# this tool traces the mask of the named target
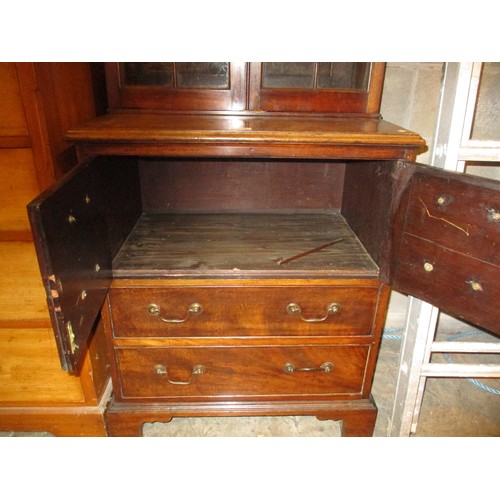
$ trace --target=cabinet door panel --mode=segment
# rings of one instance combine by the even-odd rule
[[[443,171],[423,166],[418,166],[400,208],[397,220],[403,224],[402,228],[397,227],[394,234],[399,235],[394,245],[396,249],[393,261],[393,285],[395,289],[415,296],[433,304],[445,312],[476,324],[495,333],[500,333],[500,309],[498,303],[500,296],[498,285],[500,278],[500,262],[498,251],[500,244],[500,183],[486,179]]]
[[[62,366],[65,370],[76,371],[85,352],[87,342],[109,287],[111,274],[111,255],[105,218],[103,217],[102,194],[102,185],[99,181],[94,163],[88,163],[80,166],[54,186],[29,204],[28,210],[43,283],[46,291],[48,305]]]
[[[498,194],[490,189],[473,188],[466,185],[465,181],[457,179],[431,177],[417,174],[414,180],[405,231],[425,239],[429,239],[439,245],[493,264],[500,267],[500,253],[498,247],[498,239],[500,224],[500,205],[498,201]]]

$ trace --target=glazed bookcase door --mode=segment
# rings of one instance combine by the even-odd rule
[[[500,182],[414,164],[415,170],[411,182],[402,200],[396,220],[392,276],[392,285],[397,290],[411,295],[437,306],[442,311],[500,335],[500,287]]]
[[[86,350],[87,341],[92,331],[108,290],[111,277],[111,255],[107,229],[102,207],[102,185],[96,175],[96,170],[91,162],[79,166],[50,189],[28,204],[28,210],[43,283],[46,291],[47,301],[62,366],[66,371],[77,372]]]
[[[246,63],[213,62],[178,62],[130,63],[121,62],[117,63],[106,63],[106,76],[110,109],[132,109],[172,111],[237,111],[245,109],[246,72],[247,67]]]
[[[267,62],[265,63],[250,63],[250,82],[249,97],[250,109],[255,111],[298,112],[378,115],[380,108],[380,102],[385,69],[385,63],[342,62]]]

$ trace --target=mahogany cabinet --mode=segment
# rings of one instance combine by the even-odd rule
[[[223,87],[231,93],[245,96],[243,110],[167,111],[120,108],[120,99],[114,112],[69,130],[66,137],[77,146],[82,164],[31,203],[29,212],[48,304],[64,369],[77,372],[97,319],[103,322],[114,390],[106,415],[108,435],[138,435],[144,422],[167,421],[176,416],[231,415],[315,415],[321,419],[343,420],[343,435],[372,435],[377,411],[370,392],[391,287],[433,303],[445,311],[500,334],[497,300],[500,195],[499,182],[446,172],[412,162],[425,142],[416,134],[386,122],[378,116],[381,80],[378,65],[367,66],[373,75],[356,74],[354,93],[365,93],[366,108],[345,108],[341,114],[323,110],[257,111],[251,109],[254,63],[243,66],[245,88]],[[302,97],[285,90],[271,99],[305,101],[319,91],[299,85]],[[159,99],[157,92],[137,83],[139,76],[129,69],[136,97]],[[120,96],[116,81],[119,65],[112,65],[107,92]],[[170,78],[169,68],[189,74],[189,68],[166,66],[154,77],[156,82]],[[172,107],[184,107],[187,95],[182,87],[178,99],[171,93]],[[279,66],[271,69],[277,74],[289,71]],[[343,100],[333,91],[332,101]]]

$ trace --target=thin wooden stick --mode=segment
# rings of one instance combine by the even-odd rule
[[[278,260],[277,264],[282,265],[293,261],[308,255],[314,253],[318,252],[328,247],[340,242],[344,240],[344,238],[340,238],[335,240],[317,247],[312,249],[290,257],[283,259]]]

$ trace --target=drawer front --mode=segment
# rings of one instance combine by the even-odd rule
[[[395,288],[400,291],[416,296],[438,307],[443,311],[479,325],[496,333],[500,333],[500,287],[500,268],[473,258],[457,253],[428,241],[409,235],[404,235],[398,261]]]
[[[112,289],[110,296],[114,333],[115,337],[148,336],[160,337],[195,336],[299,335],[370,335],[379,295],[379,287],[286,286],[280,287],[265,286],[259,287],[173,287]]]
[[[355,397],[362,394],[364,378],[370,346],[342,346],[247,347],[149,348],[125,348],[116,350],[119,371],[121,395],[123,399],[137,399],[216,398],[246,399],[254,397],[265,398],[326,396],[330,397],[351,395]]]
[[[425,175],[421,176],[417,175],[411,192],[405,228],[405,232],[434,242],[442,246],[475,258],[500,266],[500,253],[498,247],[500,243],[500,191],[496,190],[471,186],[464,181],[453,179],[444,179]]]

